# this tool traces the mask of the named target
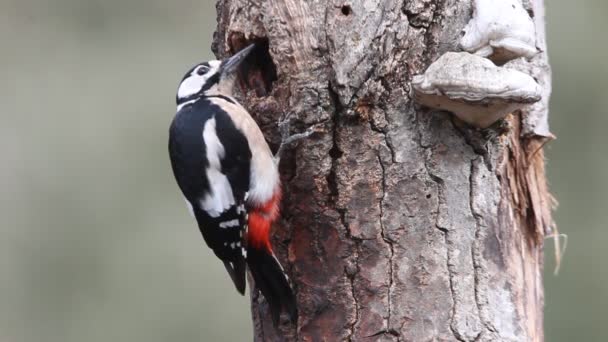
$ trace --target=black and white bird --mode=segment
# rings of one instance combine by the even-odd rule
[[[278,158],[273,155],[260,129],[247,110],[231,96],[239,68],[256,46],[251,45],[224,61],[210,61],[196,65],[184,75],[177,92],[177,112],[170,127],[169,138],[169,154],[175,178],[207,244],[222,261],[239,293],[244,294],[246,283],[246,268],[250,270],[256,285],[268,302],[273,320],[276,324],[282,311],[286,311],[294,323],[298,318],[295,298],[284,270],[273,252],[270,240],[271,224],[278,218],[281,189],[278,167]],[[283,143],[294,141],[293,137],[288,137]]]

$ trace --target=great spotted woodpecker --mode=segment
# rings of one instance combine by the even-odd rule
[[[277,156],[273,155],[259,127],[244,107],[232,97],[232,91],[239,69],[256,45],[251,45],[224,61],[210,61],[196,65],[187,72],[180,83],[176,97],[177,111],[169,130],[169,154],[175,178],[207,244],[222,261],[238,292],[244,294],[246,283],[246,267],[250,270],[256,286],[268,301],[273,321],[277,324],[281,312],[285,309],[294,323],[297,319],[297,310],[295,298],[284,270],[273,252],[270,240],[271,224],[278,218],[281,189],[278,167],[278,159],[283,145],[309,135],[311,131],[294,136],[284,137]]]

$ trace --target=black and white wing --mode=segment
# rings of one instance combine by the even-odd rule
[[[246,257],[246,247],[244,241],[247,228],[247,214],[245,206],[245,197],[249,188],[251,153],[246,137],[237,129],[227,113],[207,100],[202,99],[182,108],[176,115],[172,123],[169,134],[169,152],[175,177],[179,186],[192,209],[206,243],[223,262],[238,291],[243,294],[245,289]]]

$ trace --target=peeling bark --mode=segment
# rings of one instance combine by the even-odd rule
[[[219,0],[218,5],[218,26],[212,50],[221,58],[253,41],[268,42],[268,55],[259,57],[244,79],[241,98],[275,147],[280,139],[275,124],[284,113],[293,112],[298,119],[293,128],[298,131],[314,123],[324,123],[325,132],[312,137],[284,155],[281,166],[284,188],[282,219],[275,227],[274,247],[294,284],[301,316],[296,327],[285,320],[277,329],[272,324],[264,298],[252,291],[252,309],[255,341],[543,341],[542,243],[546,234],[552,234],[551,199],[545,182],[542,144],[550,135],[546,121],[550,76],[545,52],[539,54],[531,61],[517,61],[518,69],[532,73],[546,89],[541,103],[525,113],[515,112],[506,119],[501,130],[479,131],[470,128],[448,114],[420,108],[410,97],[411,76],[423,73],[428,65],[446,51],[457,51],[460,32],[472,15],[470,1],[442,0],[309,0]],[[537,28],[544,26],[541,0],[523,3],[534,16]],[[538,29],[540,49],[544,50],[544,30]]]

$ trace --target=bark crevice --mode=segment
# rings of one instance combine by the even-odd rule
[[[479,157],[471,161],[470,178],[469,177],[470,187],[470,209],[476,223],[475,232],[475,238],[471,256],[473,261],[474,271],[475,297],[475,301],[478,309],[479,319],[482,323],[484,328],[474,341],[480,340],[484,336],[491,336],[492,332],[496,332],[496,328],[492,326],[485,316],[487,302],[483,299],[485,291],[481,289],[486,286],[483,282],[482,275],[486,270],[483,265],[483,260],[482,247],[480,242],[482,239],[482,229],[486,228],[483,223],[483,214],[478,212],[475,207],[475,197],[479,190],[477,187],[476,177],[479,177],[479,170],[481,162]]]
[[[386,172],[384,164],[382,157],[378,153],[378,162],[382,170],[382,193],[379,205],[380,211],[380,217],[381,237],[387,246],[390,252],[389,257],[388,277],[389,281],[387,298],[388,302],[388,313],[385,326],[385,329],[388,333],[394,329],[391,326],[392,295],[394,283],[393,275],[394,271],[394,261],[393,259],[395,254],[394,251],[393,243],[385,233],[384,220],[384,203],[386,192]]]

